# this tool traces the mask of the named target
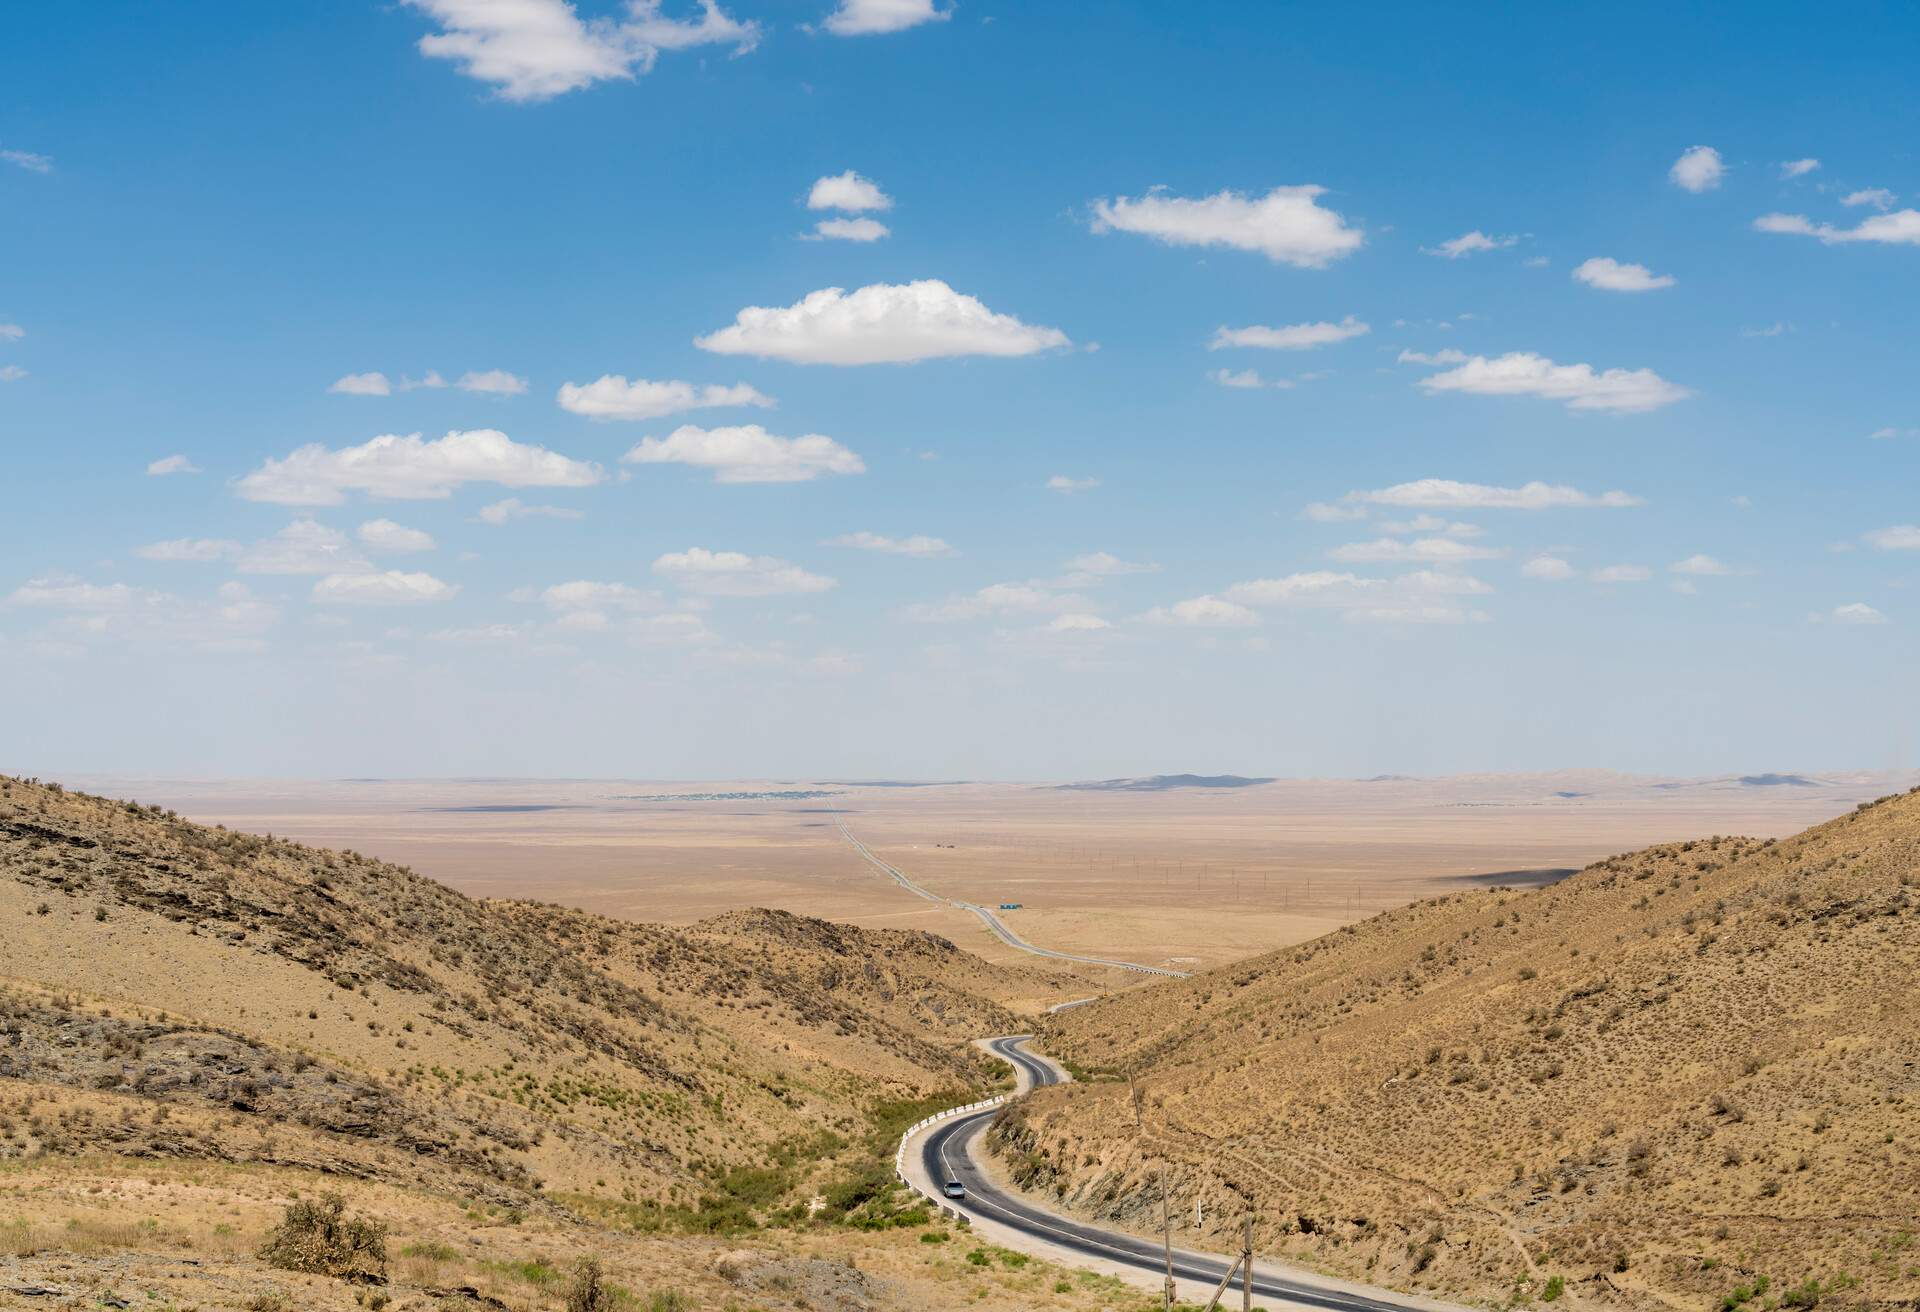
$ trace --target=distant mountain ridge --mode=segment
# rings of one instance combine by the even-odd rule
[[[1276,782],[1273,777],[1246,777],[1234,775],[1202,775],[1183,773],[1176,774],[1079,782],[1051,786],[1057,791],[1155,792],[1189,788],[1204,789],[1227,789],[1248,787]]]

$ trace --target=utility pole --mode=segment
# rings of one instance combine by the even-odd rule
[[[1250,1214],[1245,1220],[1242,1260],[1242,1268],[1243,1312],[1251,1312],[1252,1301],[1253,1221]]]
[[[1166,1270],[1164,1286],[1163,1302],[1164,1312],[1172,1312],[1175,1299],[1175,1286],[1171,1240],[1170,1201],[1164,1169],[1162,1170],[1161,1187],[1163,1206],[1163,1232]]]

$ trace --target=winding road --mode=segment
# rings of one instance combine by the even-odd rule
[[[935,1188],[955,1178],[965,1185],[965,1200],[944,1202],[972,1218],[992,1221],[1070,1255],[1097,1259],[1158,1275],[1165,1271],[1165,1252],[1156,1241],[1098,1227],[1048,1211],[1003,1188],[975,1163],[982,1137],[999,1109],[992,1108],[941,1123],[926,1133],[918,1149],[919,1164]],[[1405,1312],[1436,1307],[1433,1302],[1313,1284],[1261,1270],[1256,1262],[1252,1291],[1261,1298],[1334,1312]],[[1016,1067],[1021,1092],[1069,1079],[1051,1063],[1023,1050],[1030,1034],[988,1040],[987,1049]],[[1231,1260],[1175,1249],[1173,1265],[1176,1278],[1213,1286],[1225,1275]]]
[[[980,919],[988,929],[1010,947],[1035,955],[1080,963],[1112,967],[1144,974],[1185,979],[1189,973],[1168,968],[1059,951],[1032,944],[1016,934],[988,908],[939,895],[918,884],[902,871],[879,857],[848,829],[842,817],[836,812],[835,823],[841,834],[864,859],[890,877],[903,888],[921,898],[970,912]]]

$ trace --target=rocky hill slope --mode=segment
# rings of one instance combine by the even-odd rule
[[[0,1159],[85,1151],[305,1166],[521,1203],[545,1195],[621,1207],[643,1222],[669,1208],[690,1209],[731,1168],[825,1161],[870,1132],[877,1108],[977,1089],[997,1078],[968,1040],[1022,1024],[995,999],[1046,990],[926,934],[868,932],[773,912],[738,913],[686,929],[610,921],[547,905],[476,902],[406,870],[363,857],[188,823],[163,811],[0,778],[0,1103],[29,1111],[0,1132]]]
[[[1264,1246],[1373,1282],[1488,1300],[1572,1298],[1632,1306],[1749,1309],[1830,1301],[1912,1305],[1920,1279],[1920,939],[1920,792],[1886,799],[1782,842],[1711,838],[1614,857],[1541,891],[1480,890],[1413,905],[1304,945],[1150,991],[1061,1013],[1042,1043],[1096,1079],[1039,1094],[1003,1117],[993,1139],[1017,1179],[1087,1213],[1142,1225],[1157,1221],[1163,1180],[1188,1240],[1220,1245],[1251,1208]]]

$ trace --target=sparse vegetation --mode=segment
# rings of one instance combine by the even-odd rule
[[[1195,1200],[1258,1193],[1263,1245],[1361,1280],[1392,1272],[1463,1299],[1587,1302],[1649,1297],[1675,1306],[1710,1293],[1663,1254],[1703,1243],[1703,1260],[1879,1270],[1875,1297],[1900,1301],[1920,1285],[1871,1253],[1920,1210],[1920,1177],[1905,1160],[1920,1104],[1907,1090],[1920,1021],[1902,1003],[1920,966],[1920,917],[1905,881],[1920,868],[1920,793],[1903,795],[1779,842],[1715,837],[1613,857],[1539,891],[1458,893],[1384,913],[1340,933],[1234,965],[1230,990],[1220,972],[1073,1009],[1050,1020],[1041,1042],[1051,1054],[1133,1069],[1140,1100],[1111,1084],[1045,1091],[1003,1115],[989,1139],[1014,1179],[1086,1214],[1150,1228],[1164,1168],[1177,1221]],[[1834,1297],[1827,1276],[1795,1302]],[[1511,1236],[1523,1234],[1532,1265],[1516,1262]],[[1748,1309],[1787,1305],[1778,1286]],[[1433,1239],[1433,1208],[1443,1216],[1444,1246]],[[1136,1116],[1154,1147],[1142,1154]]]
[[[385,1226],[377,1222],[347,1216],[345,1199],[337,1193],[327,1193],[316,1199],[297,1199],[288,1205],[281,1223],[270,1233],[259,1255],[271,1266],[286,1270],[366,1281],[385,1277],[387,1261]]]

